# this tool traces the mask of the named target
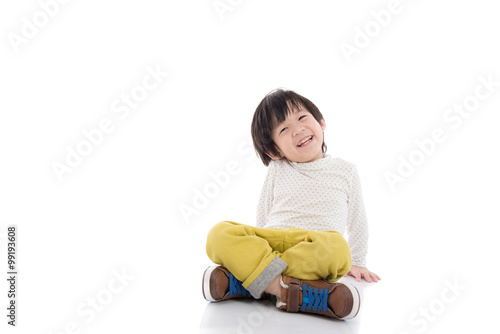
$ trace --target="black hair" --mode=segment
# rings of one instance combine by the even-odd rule
[[[281,156],[279,149],[272,138],[272,134],[277,125],[285,121],[287,116],[295,110],[299,110],[300,108],[304,108],[311,113],[319,124],[324,119],[318,108],[308,99],[290,90],[286,90],[280,88],[272,91],[265,96],[256,109],[252,120],[251,131],[254,147],[258,155],[267,167],[271,159],[268,154],[275,156]],[[325,155],[327,147],[323,140],[322,147],[322,151]]]

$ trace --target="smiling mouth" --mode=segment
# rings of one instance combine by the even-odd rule
[[[313,137],[312,135],[310,136],[305,138],[300,142],[298,142],[300,143],[296,146],[301,147],[308,144],[312,139]]]

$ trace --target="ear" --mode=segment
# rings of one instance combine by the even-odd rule
[[[326,128],[326,124],[323,118],[320,122],[320,124],[322,128],[322,129],[324,132]]]
[[[278,156],[276,156],[266,151],[266,155],[273,160],[281,160],[283,157],[284,156],[279,148],[275,143],[274,146],[277,152],[278,152]],[[273,142],[274,144],[274,139]]]
[[[269,153],[266,152],[266,156],[267,155],[273,160],[281,160],[281,158],[273,155]]]

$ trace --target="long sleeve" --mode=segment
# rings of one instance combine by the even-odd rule
[[[366,256],[368,248],[368,225],[363,201],[360,181],[357,169],[355,165],[353,165],[350,192],[348,198],[348,207],[347,228],[348,242],[351,249],[352,264],[358,266],[366,267]]]
[[[268,167],[268,171],[262,188],[257,208],[256,227],[264,227],[267,222],[268,216],[271,210],[273,201],[273,194],[274,184],[276,169],[273,162],[271,162]]]

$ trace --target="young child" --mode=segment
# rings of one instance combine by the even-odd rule
[[[369,282],[377,282],[381,278],[366,268],[366,262],[368,231],[359,178],[355,165],[338,158],[327,155],[324,140],[325,121],[319,110],[312,102],[293,91],[278,89],[270,93],[261,101],[254,114],[251,129],[254,146],[258,155],[268,168],[257,211],[257,227],[227,221],[216,224],[208,234],[206,247],[209,258],[218,265],[209,267],[204,273],[202,289],[205,299],[213,302],[236,298],[274,298],[278,308],[291,312],[313,313],[341,319],[350,319],[356,316],[360,307],[360,298],[356,287],[350,284],[334,283],[346,275],[352,275],[359,281],[363,278]],[[346,229],[349,237],[348,243],[342,236]]]

